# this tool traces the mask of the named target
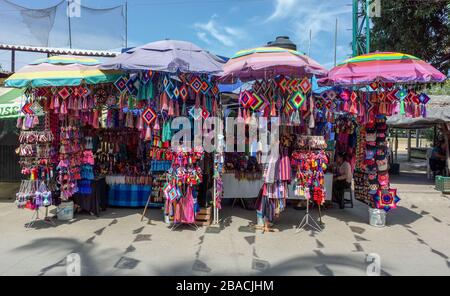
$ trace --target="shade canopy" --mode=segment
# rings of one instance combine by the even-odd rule
[[[272,78],[279,75],[283,75],[293,77],[300,77],[316,75],[318,77],[323,77],[327,75],[327,70],[318,63],[309,57],[297,51],[278,47],[261,47],[243,50],[238,52],[231,58],[227,62],[224,67],[224,73],[221,79],[222,83],[235,83],[238,79],[242,81],[246,81],[269,78]]]
[[[29,87],[71,86],[76,86],[84,83],[89,84],[107,83],[116,81],[123,73],[119,71],[104,71],[97,68],[101,61],[91,58],[65,55],[63,56],[54,56],[44,59],[38,60],[22,68],[17,72],[9,77],[5,82],[5,86],[18,88]]]
[[[391,128],[413,129],[428,128],[433,126],[437,124],[446,124],[450,123],[450,95],[430,95],[430,100],[427,106],[427,117],[418,117],[414,118],[399,114],[388,117],[387,123]]]
[[[446,80],[446,76],[429,64],[422,60],[414,56],[402,53],[388,52],[376,52],[351,58],[338,65],[329,71],[328,76],[319,80],[319,85],[344,85],[348,86],[355,85],[367,85],[376,81],[394,83],[422,83],[441,82]]]
[[[101,69],[108,70],[139,71],[148,70],[172,73],[191,73],[204,74],[221,75],[223,65],[225,62],[220,58],[214,55],[192,43],[184,41],[172,40],[164,40],[154,42],[138,47],[131,49],[104,63],[100,67]]]

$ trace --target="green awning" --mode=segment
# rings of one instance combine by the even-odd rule
[[[0,119],[12,118],[16,118],[20,115],[21,111],[21,103],[23,99],[24,89],[20,89],[8,88],[0,87]]]

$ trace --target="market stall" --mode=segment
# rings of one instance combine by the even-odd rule
[[[406,117],[426,117],[427,113],[426,108],[429,98],[422,90],[420,84],[445,81],[446,77],[427,63],[413,56],[400,53],[376,52],[352,58],[343,62],[330,71],[327,78],[320,79],[318,84],[325,85],[338,86],[337,90],[330,90],[323,93],[323,99],[338,99],[334,107],[355,115],[357,124],[356,133],[354,180],[355,197],[370,206],[370,224],[378,226],[384,226],[385,212],[396,207],[399,200],[397,190],[390,187],[387,139],[387,130],[386,117],[397,114]]]
[[[250,87],[240,91],[237,106],[227,108],[235,110],[237,121],[245,123],[249,130],[244,139],[236,139],[246,143],[248,159],[242,163],[234,166],[235,174],[224,174],[224,197],[253,198],[259,196],[256,204],[258,217],[264,220],[264,231],[270,231],[270,225],[286,207],[286,201],[289,197],[296,198],[304,197],[307,201],[312,200],[320,207],[326,200],[325,175],[330,155],[325,151],[327,145],[323,136],[310,134],[315,125],[312,113],[314,108],[310,78],[314,75],[322,77],[328,72],[312,59],[297,51],[274,47],[265,47],[239,51],[224,65],[224,74],[221,79],[222,83],[235,83],[238,79],[244,82],[253,81]],[[269,122],[266,126],[275,141],[267,143],[277,152],[266,151],[262,144],[266,135],[250,136],[250,126],[265,127],[258,121],[262,118],[267,119],[260,122]],[[256,164],[261,167],[259,178],[252,171]],[[233,191],[237,186],[242,186],[246,190]],[[225,170],[230,169],[226,161]],[[304,227],[303,222],[299,228]],[[254,165],[248,165],[251,161]]]
[[[16,203],[18,207],[33,210],[34,214],[29,226],[39,219],[39,209],[43,206],[46,210],[44,221],[50,221],[47,217],[47,210],[50,205],[58,205],[62,202],[66,204],[62,207],[69,210],[70,214],[58,213],[59,218],[72,217],[72,200],[84,200],[78,204],[93,214],[98,214],[101,202],[102,186],[96,184],[102,181],[94,175],[93,169],[94,163],[92,143],[85,133],[89,126],[94,126],[98,123],[99,115],[98,109],[101,102],[101,93],[106,86],[122,75],[117,71],[102,71],[98,69],[99,61],[91,58],[83,58],[72,56],[54,56],[49,58],[39,60],[21,69],[6,80],[5,84],[10,87],[25,88],[24,99],[21,106],[21,114],[17,121],[17,127],[20,131],[19,139],[20,145],[15,152],[20,156],[19,164],[24,176],[19,191],[16,196]],[[39,116],[43,112],[43,117]]]
[[[201,207],[209,208],[212,201],[214,208],[221,205],[216,196],[207,194],[216,182],[211,176],[218,177],[218,171],[211,157],[198,145],[191,145],[191,140],[184,138],[173,147],[172,142],[173,135],[182,128],[187,129],[183,124],[174,128],[173,121],[180,116],[188,118],[188,125],[200,127],[197,131],[188,127],[188,137],[199,137],[204,133],[203,124],[209,117],[217,115],[221,110],[218,103],[219,93],[215,78],[222,70],[223,60],[189,42],[172,40],[165,40],[151,43],[131,49],[101,65],[101,69],[126,71],[129,75],[116,81],[115,85],[121,94],[119,109],[126,114],[126,127],[135,129],[137,136],[130,136],[126,129],[124,137],[130,137],[135,140],[124,140],[128,143],[137,141],[138,155],[131,157],[139,162],[132,168],[141,172],[141,178],[132,179],[124,177],[130,173],[122,170],[108,171],[107,182],[113,182],[114,191],[110,191],[110,201],[121,206],[129,196],[134,196],[131,202],[137,206],[145,206],[143,217],[148,206],[164,206],[165,221],[176,226],[183,224],[194,225],[211,221],[199,221]],[[120,146],[124,141],[114,136],[110,140]]]

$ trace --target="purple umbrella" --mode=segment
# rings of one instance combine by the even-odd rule
[[[102,64],[100,68],[106,70],[114,70],[133,71],[148,70],[175,73],[191,73],[206,74],[221,75],[223,65],[225,61],[203,49],[189,42],[174,40],[163,40],[154,42],[138,47],[131,49],[112,59]]]

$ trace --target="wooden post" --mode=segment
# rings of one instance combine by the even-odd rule
[[[419,138],[420,130],[418,129],[416,129],[416,148],[420,147],[419,146]]]
[[[407,161],[411,161],[411,130],[409,129],[407,133],[407,150],[408,148],[407,155]]]
[[[449,171],[450,158],[449,149],[449,132],[448,128],[446,124],[443,125],[444,136],[446,147],[446,152],[445,150],[446,156],[446,174],[448,177]]]

